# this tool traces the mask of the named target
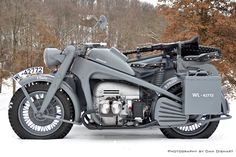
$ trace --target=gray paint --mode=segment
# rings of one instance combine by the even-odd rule
[[[189,61],[185,61],[181,58],[178,58],[177,63],[177,72],[182,73],[182,72],[186,72],[187,70],[187,68],[198,68],[204,70],[211,73],[208,74],[214,76],[219,76],[219,72],[217,70],[214,65],[213,65],[208,62],[203,62]]]
[[[88,58],[89,58],[99,63],[117,70],[121,71],[130,75],[135,75],[135,73],[128,63],[125,61],[127,61],[125,57],[123,54],[119,54],[115,49],[99,48],[98,48],[94,48],[88,52]]]
[[[79,78],[81,82],[82,88],[84,92],[87,104],[87,110],[92,110],[93,108],[94,110],[93,105],[91,90],[89,80],[90,79],[95,75],[99,74],[100,76],[104,75],[113,77],[136,84],[137,86],[141,86],[147,88],[148,88],[154,91],[158,94],[162,94],[172,98],[176,100],[181,101],[181,98],[180,98],[173,94],[159,87],[140,79],[122,72],[115,70],[101,64],[99,64],[93,61],[78,57],[79,58],[76,58],[72,66],[71,71],[73,73]],[[92,116],[96,123],[101,124],[100,120],[99,120],[94,116],[96,115],[92,115]]]
[[[221,114],[221,85],[221,81],[219,76],[185,76],[183,82],[184,86],[183,87],[183,95],[184,113],[185,115],[198,114]]]
[[[188,119],[188,116],[184,115],[183,112],[183,105],[167,98],[163,97],[159,99],[158,100],[155,107],[154,115],[154,119],[158,122],[160,126],[166,126],[181,125],[186,124]]]
[[[128,57],[126,56],[117,49],[113,47],[109,50],[111,51],[118,57],[124,61],[127,62],[128,61]]]
[[[49,88],[42,105],[39,111],[41,113],[43,113],[47,107],[51,100],[52,99],[63,80],[70,66],[72,61],[75,56],[75,47],[73,46],[67,46],[63,52],[66,56],[63,62],[55,75],[55,76]]]
[[[162,88],[166,90],[168,90],[172,87],[176,86],[176,85],[181,83],[182,82],[180,78],[178,77],[173,77],[169,79],[164,82],[161,87]],[[228,114],[230,109],[229,110],[229,105],[227,100],[225,99],[224,94],[224,89],[221,89],[221,93],[220,97],[221,99],[222,113],[224,114]]]
[[[222,107],[222,113],[227,115],[229,113],[230,109],[228,101],[226,100],[223,94],[224,93],[221,93],[221,97]]]
[[[163,59],[163,57],[161,56],[157,56],[159,57],[148,58],[143,60],[133,61],[129,62],[130,64],[141,63],[147,63],[151,64],[160,63]]]
[[[119,80],[119,78],[112,76],[108,74],[104,74],[96,73],[92,75],[91,78],[91,79],[95,79],[108,80]]]
[[[183,68],[192,67],[198,68],[206,71],[209,72],[209,75],[214,76],[219,76],[220,78],[220,75],[218,71],[215,66],[211,64],[208,62],[204,62],[188,61],[184,61],[181,59],[179,59],[179,62],[178,62],[181,67],[181,64]],[[219,97],[220,97],[221,101],[222,111],[223,114],[228,114],[229,112],[229,106],[227,101],[224,96],[224,89],[220,89],[221,93]]]
[[[61,54],[61,50],[59,50],[55,48],[47,48],[44,50],[44,54],[43,56],[45,65],[50,68],[54,66],[60,65],[64,60],[65,59],[65,55],[63,55]]]
[[[127,81],[142,87],[148,88],[156,92],[170,97],[176,100],[181,101],[181,99],[175,95],[161,88],[143,80],[127,74],[110,68],[89,60],[87,60],[83,58],[76,58],[75,61],[72,66],[71,71],[73,73],[81,80],[82,84],[82,86],[86,87],[90,87],[89,82],[89,80],[93,75],[98,73],[101,74],[107,75],[118,78],[120,80],[122,80]],[[87,93],[91,93],[90,91]],[[91,89],[89,88],[88,88],[89,90]]]

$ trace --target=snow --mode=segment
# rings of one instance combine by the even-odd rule
[[[211,138],[207,139],[194,139],[189,140],[179,139],[168,139],[164,137],[158,128],[150,128],[138,130],[89,130],[82,126],[74,126],[69,134],[64,139],[56,140],[23,140],[18,138],[11,128],[8,119],[7,110],[10,99],[12,95],[11,92],[11,87],[5,85],[3,88],[3,93],[0,94],[0,117],[1,121],[0,138],[1,142],[0,143],[1,147],[0,156],[31,156],[35,157],[50,156],[96,156],[94,157],[103,156],[118,156],[130,156],[134,157],[139,156],[157,156],[161,155],[174,157],[175,156],[215,156],[213,157],[222,156],[226,157],[229,156],[235,156],[236,149],[235,142],[236,138],[235,129],[236,120],[235,117],[229,120],[221,121],[218,128]],[[236,101],[230,103],[231,110],[230,114],[235,116],[236,110]],[[228,153],[216,153],[216,150],[229,150],[234,152]],[[193,151],[187,153],[182,151]],[[210,151],[215,151],[215,153],[210,153]],[[204,152],[199,153],[200,149]]]
[[[141,0],[139,1],[144,2],[152,4],[154,6],[156,6],[158,2],[158,0]]]

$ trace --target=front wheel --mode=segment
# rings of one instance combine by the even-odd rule
[[[29,102],[26,98],[22,90],[20,88],[13,96],[11,100],[9,109],[8,113],[11,126],[15,132],[20,138],[25,139],[56,139],[65,137],[68,134],[72,127],[72,124],[65,123],[61,121],[57,120],[58,119],[74,120],[74,111],[73,106],[69,98],[66,93],[62,90],[58,90],[48,106],[44,113],[45,115],[54,117],[55,119],[49,119],[41,117],[39,117],[35,114],[30,106]],[[44,99],[49,88],[50,84],[41,82],[36,82],[38,83],[33,83],[27,86],[26,88],[33,102],[38,110],[41,108]]]
[[[209,138],[214,132],[217,128],[219,123],[219,121],[212,121],[214,122],[204,123],[204,124],[199,122],[193,123],[190,125],[184,125],[180,127],[170,128],[161,128],[162,133],[168,138],[183,138],[187,139],[196,138]],[[190,116],[190,119],[193,120],[205,120],[220,117],[216,115],[200,115],[198,116]],[[182,93],[182,89],[180,84],[171,88],[169,91],[170,92],[180,97],[181,97]]]

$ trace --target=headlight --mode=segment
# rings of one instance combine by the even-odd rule
[[[54,66],[56,66],[60,65],[63,61],[65,57],[65,55],[61,54],[61,50],[59,50],[55,48],[46,48],[44,51],[44,62],[47,67],[50,68]]]

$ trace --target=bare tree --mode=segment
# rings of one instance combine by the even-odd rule
[[[79,44],[91,30],[91,29],[96,22],[92,20],[88,20],[90,16],[94,16],[98,17],[102,14],[107,15],[109,23],[107,31],[96,30],[87,40],[97,42],[107,42],[109,46],[115,46],[121,49],[130,49],[135,47],[142,43],[157,42],[164,26],[162,17],[156,14],[156,9],[151,5],[146,3],[142,3],[137,0],[42,0],[0,0],[0,61],[5,60],[4,67],[2,62],[0,72],[5,74],[0,76],[0,83],[2,77],[6,77],[7,75],[6,71],[14,74],[18,71],[24,69],[25,67],[43,65],[43,57],[42,57],[44,48],[51,47],[63,48],[63,45],[74,44]],[[13,91],[15,91],[15,83],[13,83]]]

